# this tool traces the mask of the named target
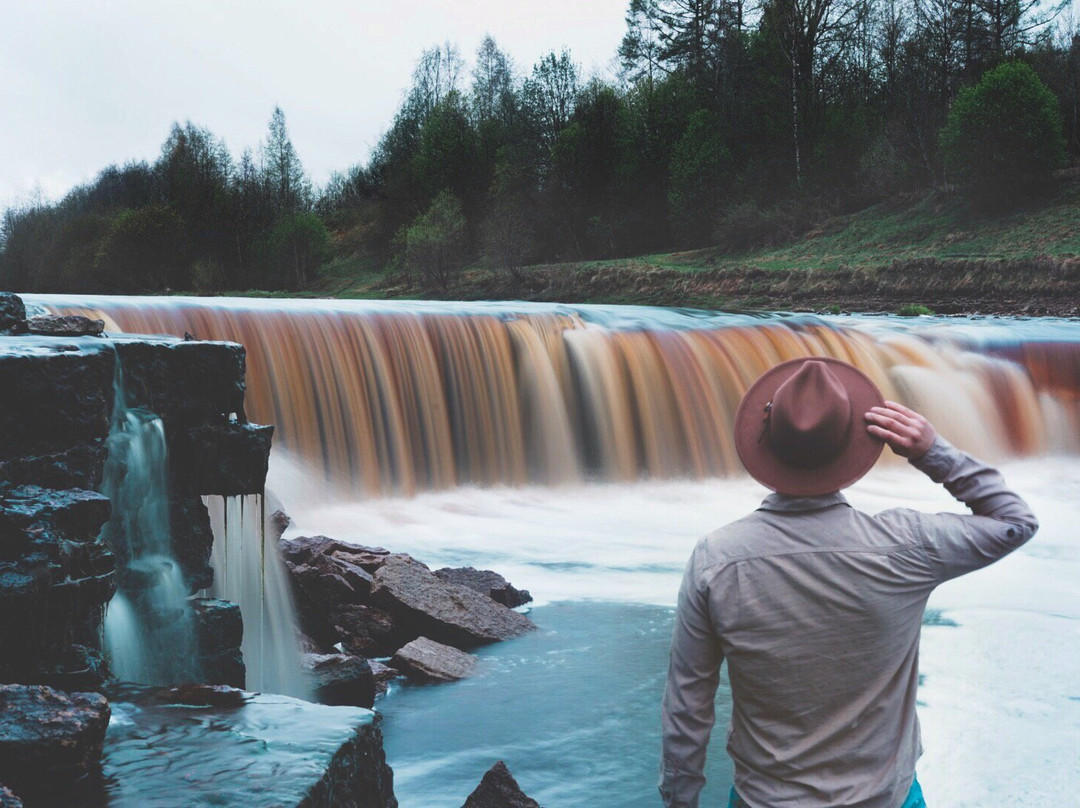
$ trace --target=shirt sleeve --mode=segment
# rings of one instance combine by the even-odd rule
[[[987,566],[1021,546],[1034,535],[1038,527],[1037,518],[1022,498],[1007,487],[1001,474],[995,469],[960,451],[939,436],[924,457],[909,462],[935,481],[942,484],[953,496],[971,509],[972,515],[947,514],[920,514],[918,523],[930,561],[937,573],[937,580],[941,582]]]
[[[705,783],[704,767],[708,742],[715,719],[714,701],[722,658],[719,639],[714,632],[710,617],[707,589],[701,581],[705,548],[703,539],[697,546],[687,565],[680,591],[673,633],[667,682],[662,704],[662,725],[663,747],[660,790],[665,808],[698,808],[700,792]]]

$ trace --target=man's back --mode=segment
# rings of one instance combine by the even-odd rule
[[[727,658],[734,702],[727,748],[735,763],[737,792],[753,808],[796,806],[897,808],[912,783],[915,762],[921,752],[915,706],[918,677],[918,640],[925,601],[938,583],[995,561],[1031,537],[1038,523],[996,471],[939,440],[914,464],[972,508],[976,515],[926,514],[900,508],[871,517],[850,507],[839,493],[812,497],[770,495],[756,512],[700,540],[688,565],[680,596],[664,710],[665,751],[662,790],[667,806],[696,806],[720,661]]]

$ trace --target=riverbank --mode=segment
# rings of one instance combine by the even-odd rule
[[[809,220],[797,227],[781,214],[757,214],[755,221],[730,224],[722,230],[730,243],[699,250],[620,259],[527,266],[514,272],[478,266],[465,269],[445,289],[423,289],[391,271],[379,271],[370,263],[343,252],[327,265],[318,283],[299,296],[352,298],[476,300],[492,299],[574,303],[612,303],[741,310],[904,312],[924,307],[941,314],[963,313],[1080,316],[1080,184],[1072,177],[1050,203],[1000,214],[978,213],[957,195],[935,192],[901,198],[848,215]]]

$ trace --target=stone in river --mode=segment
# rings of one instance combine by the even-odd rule
[[[44,686],[0,685],[0,779],[34,804],[57,804],[58,800],[72,799],[65,790],[98,774],[103,744],[110,717],[110,705],[104,697],[96,693],[66,693]]]
[[[305,654],[302,658],[302,664],[311,681],[316,698],[321,704],[368,707],[374,703],[375,685],[371,667],[366,659],[348,654]]]
[[[435,642],[425,637],[419,637],[397,651],[392,660],[392,665],[413,679],[424,682],[450,682],[469,677],[475,668],[476,660],[470,654],[452,647]]]
[[[278,695],[251,694],[243,707],[220,709],[179,705],[149,705],[113,704],[116,718],[109,727],[103,764],[110,808],[175,808],[179,806],[278,806],[282,808],[398,808],[393,792],[393,774],[386,762],[376,717],[370,710],[354,707],[326,706]]]
[[[21,298],[13,293],[5,292],[0,292],[0,335],[13,335],[26,333],[27,328],[25,307]]]
[[[445,644],[466,648],[519,636],[535,628],[534,624],[526,617],[469,588],[443,582],[424,565],[408,557],[390,556],[375,574],[371,592],[372,602],[391,612],[403,627],[415,632],[415,636],[425,636]]]
[[[498,761],[483,777],[481,783],[468,797],[462,808],[540,808],[539,804],[522,792],[518,784],[502,761]]]
[[[389,656],[411,637],[402,637],[390,613],[377,607],[361,605],[347,604],[334,609],[329,615],[343,648],[349,653],[367,657]]]
[[[103,333],[105,322],[100,319],[92,319],[78,315],[41,315],[28,318],[27,326],[30,333],[49,336],[99,336]]]
[[[497,602],[511,608],[521,606],[533,600],[528,590],[519,590],[513,586],[499,573],[489,570],[478,570],[472,567],[462,568],[444,568],[436,570],[434,574],[446,582],[465,586],[487,595]]]

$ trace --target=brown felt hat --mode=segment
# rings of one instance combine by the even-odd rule
[[[865,428],[864,415],[871,407],[884,405],[883,397],[873,382],[863,373],[848,363],[828,357],[808,357],[781,363],[763,374],[744,395],[735,417],[735,442],[739,457],[750,474],[770,489],[788,495],[811,496],[837,491],[854,483],[874,465],[884,446],[883,441],[869,434]]]

